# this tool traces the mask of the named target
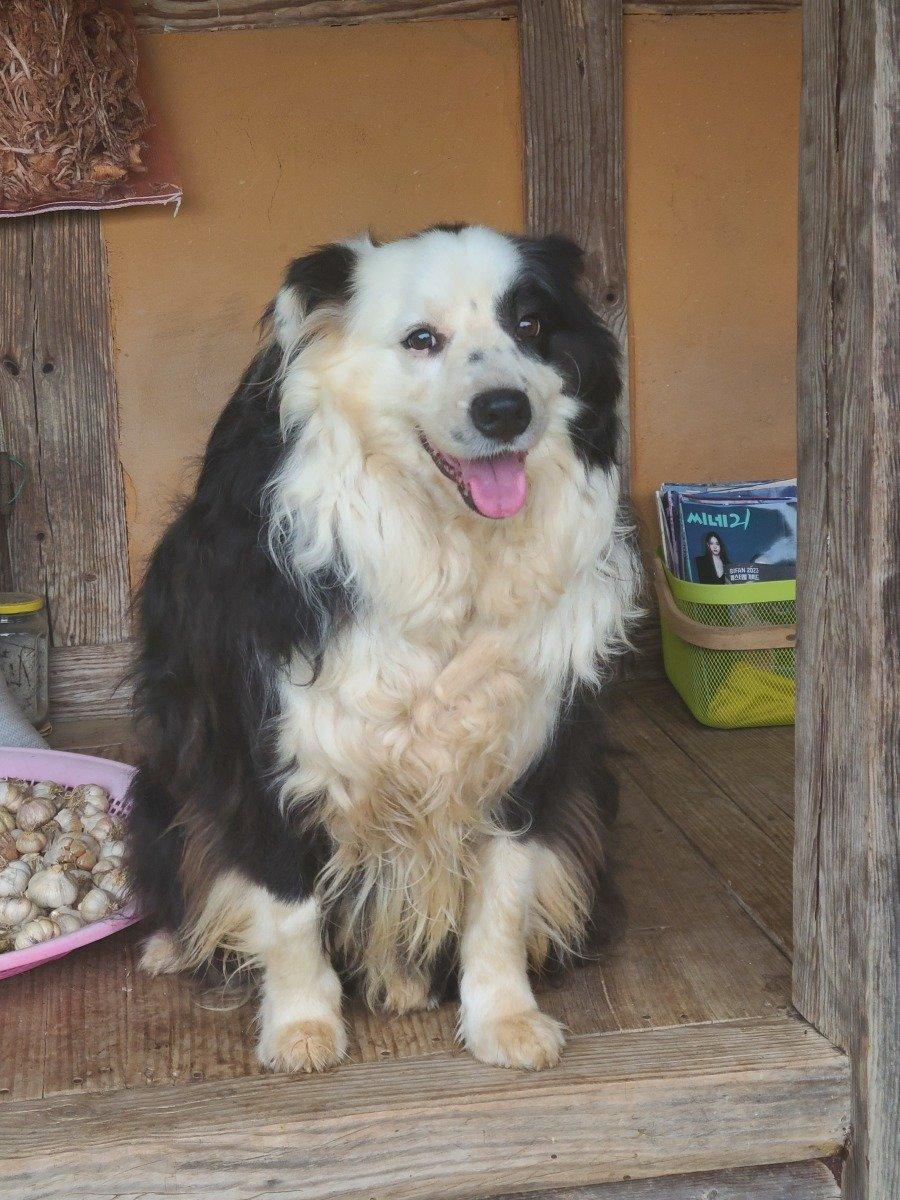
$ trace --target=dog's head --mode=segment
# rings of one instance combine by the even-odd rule
[[[540,239],[505,236],[481,227],[445,226],[387,244],[376,244],[367,238],[326,246],[292,263],[273,309],[276,336],[301,371],[304,350],[322,336],[331,344],[325,369],[329,379],[321,392],[345,401],[377,452],[390,454],[415,476],[428,472],[447,496],[455,488],[469,507],[488,518],[504,518],[519,512],[527,498],[529,455],[564,437],[586,465],[608,466],[614,456],[617,431],[615,403],[620,388],[615,341],[592,312],[580,285],[584,257],[575,244],[557,235]]]

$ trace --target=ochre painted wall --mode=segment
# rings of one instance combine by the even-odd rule
[[[317,242],[370,227],[387,236],[443,219],[483,221],[513,230],[521,227],[521,141],[516,23],[461,21],[355,28],[148,36],[140,42],[182,171],[186,199],[178,217],[149,209],[106,217],[132,565],[138,573],[177,491],[187,484],[212,422],[255,347],[254,325],[288,258]],[[660,480],[779,474],[793,470],[795,217],[799,17],[786,14],[672,19],[632,17],[625,21],[626,212],[631,316],[634,494],[649,542],[649,495]]]
[[[177,218],[163,210],[122,211],[105,218],[116,350],[122,448],[133,575],[139,572],[178,491],[189,481],[213,421],[256,348],[256,321],[276,290],[287,260],[318,243],[367,229],[387,237],[443,219],[464,219],[518,229],[522,222],[521,142],[516,28],[513,22],[465,20],[456,22],[144,36],[140,44],[181,170],[185,199]]]
[[[691,481],[791,475],[795,470],[796,207],[800,65],[800,19],[798,13],[764,15],[625,19],[626,228],[631,341],[633,492],[646,543],[657,544],[651,494],[662,480]]]

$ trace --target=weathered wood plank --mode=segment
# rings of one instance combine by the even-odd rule
[[[748,730],[722,730],[706,727],[696,721],[669,682],[652,683],[648,681],[624,691],[642,712],[724,791],[753,822],[758,825],[789,855],[793,848],[794,730],[790,727],[759,728]]]
[[[581,1188],[536,1193],[532,1192],[498,1197],[497,1200],[837,1200],[841,1193],[832,1173],[823,1162],[814,1161],[720,1172],[661,1177]]]
[[[847,1061],[812,1029],[786,1018],[584,1037],[573,1040],[559,1068],[539,1074],[510,1073],[449,1056],[350,1066],[322,1076],[256,1078],[172,1088],[140,1088],[103,1095],[7,1104],[0,1112],[5,1160],[0,1197],[108,1197],[145,1192],[240,1200],[259,1196],[346,1200],[488,1197],[514,1189],[585,1184],[812,1158],[836,1153],[846,1135]]]
[[[622,347],[623,391],[621,403],[623,484],[626,491],[630,467],[627,319],[624,230],[624,188],[622,106],[622,0],[520,0],[520,29],[526,229],[530,234],[563,233],[573,237],[586,251],[588,284],[592,302]]]
[[[900,360],[898,354],[897,196],[900,191],[900,46],[896,5],[886,0],[859,5],[846,0],[812,0],[805,5],[801,120],[798,413],[800,471],[798,573],[805,582],[798,595],[797,831],[794,896],[796,954],[794,988],[796,1006],[833,1040],[851,1051],[854,1078],[853,1143],[844,1175],[845,1195],[852,1200],[875,1200],[900,1194],[900,1059],[895,1051],[900,1023],[898,940],[900,933],[900,534]]]
[[[632,754],[625,762],[626,772],[633,777],[651,800],[669,817],[721,879],[735,899],[780,949],[789,954],[791,942],[791,848],[784,837],[774,838],[732,801],[727,791],[697,765],[651,722],[626,692],[612,708],[612,732],[616,741]]]
[[[702,861],[679,830],[626,775],[614,852],[616,872],[630,916],[623,934],[602,960],[538,984],[539,1003],[575,1035],[766,1016],[785,1010],[789,1001],[790,965],[728,893],[725,883]],[[20,1073],[28,1059],[0,1057],[0,1086],[12,1099],[65,1092],[93,1092],[152,1083],[163,1085],[181,1081],[221,1081],[258,1073],[253,1054],[255,1004],[237,1005],[234,997],[203,996],[191,981],[175,977],[152,978],[134,969],[136,928],[33,973],[8,980],[3,987],[3,1017],[26,1048],[45,1047],[27,1080]],[[437,1010],[393,1019],[353,1003],[346,1007],[351,1062],[364,1062],[461,1052],[455,1038],[456,1006],[448,1003]],[[50,736],[52,746],[129,760],[134,756],[126,721],[61,721]],[[35,984],[56,1011],[84,1010],[93,1013],[93,1029],[84,1035],[78,1023],[61,1022],[55,1037],[44,1040],[44,1018],[34,1008]],[[121,1063],[123,1076],[109,1068]]]
[[[185,31],[274,27],[303,24],[333,25],[448,18],[512,16],[515,11],[515,0],[133,0],[132,7],[137,28],[152,31]]]
[[[88,645],[53,648],[50,655],[49,677],[51,717],[53,721],[79,719],[111,720],[128,717],[132,712],[133,682],[129,676],[137,643],[127,640],[103,645]]]
[[[518,8],[517,0],[306,0],[143,0],[134,0],[133,6],[137,28],[153,32],[211,30],[278,27],[301,24],[334,25],[473,17],[487,18],[514,16]],[[800,0],[644,0],[625,0],[625,12],[670,15],[685,15],[782,11],[799,8]]]
[[[19,455],[28,465],[29,479],[6,523],[13,587],[46,595],[54,644],[71,645],[117,641],[127,635],[129,592],[124,496],[118,449],[118,426],[110,340],[105,252],[97,213],[74,213],[0,221],[0,447]]]

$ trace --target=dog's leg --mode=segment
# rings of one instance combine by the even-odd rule
[[[341,1015],[341,984],[322,944],[320,906],[313,896],[296,903],[281,901],[263,888],[253,887],[250,902],[251,917],[241,939],[241,948],[262,967],[262,992],[257,1057],[262,1064],[279,1071],[320,1071],[339,1062],[346,1054],[347,1038]]]
[[[468,895],[461,940],[460,1033],[472,1055],[484,1062],[501,1066],[538,1069],[556,1065],[564,1040],[560,1023],[539,1011],[528,979],[526,946],[530,912],[534,897],[536,866],[534,845],[501,834],[488,840],[480,854],[478,874]]]

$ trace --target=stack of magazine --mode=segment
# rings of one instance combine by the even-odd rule
[[[681,579],[701,583],[739,584],[796,578],[797,479],[707,484],[663,484],[655,493],[665,563],[670,572]]]

